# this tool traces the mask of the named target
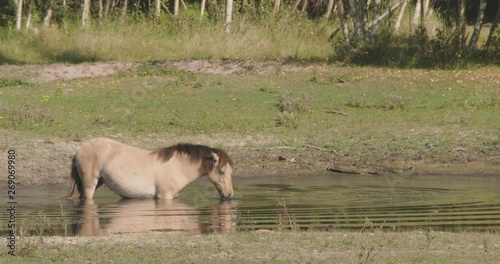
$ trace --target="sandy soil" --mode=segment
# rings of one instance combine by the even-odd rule
[[[368,174],[389,174],[396,181],[410,175],[429,174],[498,174],[500,170],[500,147],[490,149],[488,153],[474,154],[472,158],[458,150],[439,157],[424,157],[416,161],[406,161],[381,157],[365,160],[357,160],[351,157],[340,156],[315,146],[306,145],[295,148],[283,147],[269,147],[278,140],[261,136],[224,135],[225,145],[236,163],[235,177],[296,176],[326,173],[333,175],[337,173]],[[69,171],[70,158],[81,142],[56,139],[25,138],[12,131],[0,131],[0,140],[1,160],[6,161],[6,150],[13,148],[17,151],[17,172],[19,185],[57,184],[66,182]],[[110,62],[99,62],[74,65],[59,64],[51,65],[30,65],[24,66],[0,65],[1,78],[28,80],[32,82],[41,82],[65,79],[73,79],[108,75],[132,69],[142,64],[136,63]],[[188,71],[217,74],[232,74],[236,73],[269,74],[279,71],[314,71],[323,66],[319,64],[302,66],[273,61],[267,62],[208,60],[187,60],[183,61],[155,62],[150,64],[167,65]],[[118,135],[115,138],[131,145],[149,149],[176,143],[165,140],[165,134],[160,137],[152,135],[146,139],[125,138]],[[175,137],[176,141],[187,141],[208,144],[216,141],[217,134],[211,138],[203,136],[184,138]],[[6,162],[1,162],[0,170],[5,171]],[[7,181],[0,181],[0,186],[5,186]]]

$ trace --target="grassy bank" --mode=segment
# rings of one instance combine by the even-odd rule
[[[56,137],[67,139],[81,139],[90,137],[120,135],[139,138],[149,134],[199,135],[212,135],[222,133],[245,135],[265,135],[276,139],[275,145],[296,146],[307,144],[344,154],[362,156],[393,152],[410,159],[417,158],[421,153],[430,152],[437,154],[460,148],[479,152],[483,149],[496,147],[500,142],[500,120],[498,114],[500,99],[498,68],[485,68],[473,70],[452,71],[399,70],[366,67],[357,68],[318,64],[308,66],[276,65],[277,73],[255,74],[243,68],[232,75],[195,73],[168,67],[145,66],[129,73],[93,78],[32,83],[22,80],[4,80],[0,97],[3,109],[0,127],[7,130],[14,130],[26,136]],[[254,67],[264,67],[257,63]]]
[[[34,237],[24,237],[17,241],[18,250],[16,259],[5,254],[0,255],[0,262],[33,263],[57,263],[71,261],[82,263],[106,263],[112,262],[143,263],[163,262],[182,263],[270,263],[329,263],[333,261],[339,263],[495,263],[500,256],[500,236],[496,233],[442,233],[427,230],[401,233],[369,232],[240,232],[225,234],[190,236],[156,236],[152,235],[135,237],[128,236],[92,238],[77,237],[73,238],[48,237],[41,239]]]
[[[22,66],[15,72],[10,67],[8,78],[2,79],[0,125],[5,145],[33,155],[20,155],[23,173],[56,183],[66,178],[68,158],[80,143],[74,142],[100,136],[112,137],[139,147],[150,148],[186,141],[212,145],[228,149],[234,156],[239,168],[254,175],[257,163],[262,163],[261,170],[295,170],[318,171],[333,163],[375,170],[396,172],[421,163],[468,164],[470,174],[487,165],[498,166],[500,137],[499,96],[499,67],[464,70],[401,70],[367,67],[344,67],[328,64],[292,64],[272,62],[203,60],[169,63],[176,66],[137,64],[133,70],[111,75],[79,79],[65,79],[65,73],[89,71],[89,65],[71,66],[54,65],[54,76],[45,76],[51,70],[45,66],[33,69],[30,76]],[[288,165],[278,162],[277,155],[299,158],[298,162]],[[277,165],[265,166],[266,162],[275,160]],[[98,71],[105,71],[107,66],[99,64]],[[479,162],[479,166],[469,166],[474,162]]]

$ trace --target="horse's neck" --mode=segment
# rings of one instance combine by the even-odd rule
[[[173,157],[170,161],[165,164],[166,168],[165,169],[170,176],[169,179],[176,183],[175,189],[176,193],[180,191],[190,183],[199,178],[203,176],[200,172],[199,168],[201,164],[192,164],[189,160],[181,159],[177,157]]]

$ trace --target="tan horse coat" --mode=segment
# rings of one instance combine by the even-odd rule
[[[232,162],[227,153],[222,150],[201,145],[182,144],[150,151],[137,148],[106,138],[95,138],[83,143],[74,155],[70,178],[70,188],[65,197],[69,198],[92,199],[96,189],[103,184],[107,185],[110,190],[125,198],[143,198],[174,199],[184,187],[196,179],[206,175],[216,188],[221,198],[226,199],[233,197],[232,174]]]

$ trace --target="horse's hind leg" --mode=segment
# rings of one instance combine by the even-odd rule
[[[100,178],[99,171],[91,167],[93,166],[88,166],[84,167],[82,166],[80,171],[83,185],[83,195],[82,199],[92,199],[95,191],[98,187],[102,185],[102,182],[98,179]]]

